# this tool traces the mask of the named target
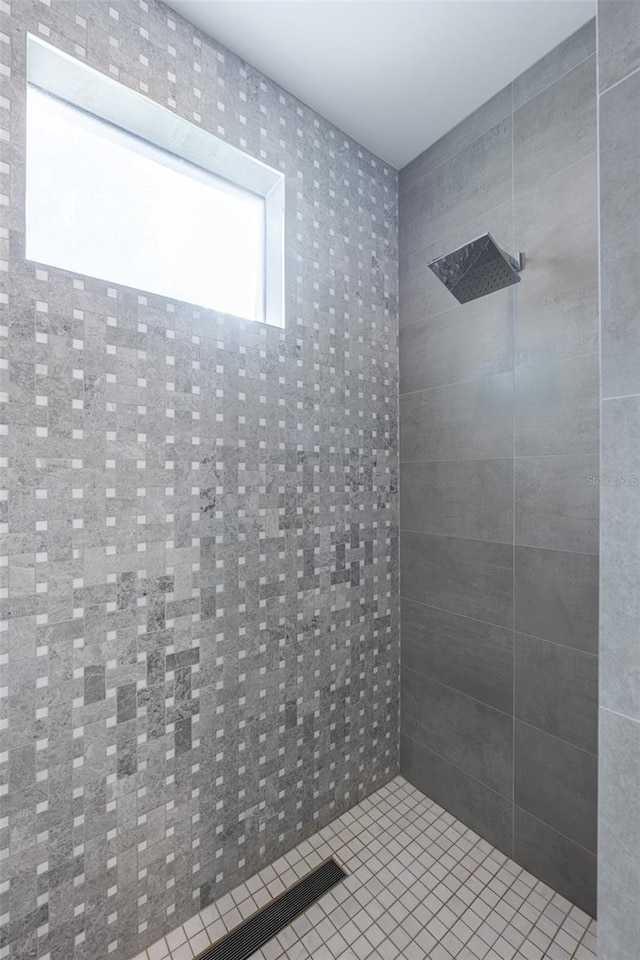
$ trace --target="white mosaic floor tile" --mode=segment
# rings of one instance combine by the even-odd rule
[[[349,872],[347,877],[254,955],[255,960],[497,960],[596,960],[596,924],[589,916],[513,862],[399,776],[370,797],[139,955],[133,960],[189,960],[331,855]]]

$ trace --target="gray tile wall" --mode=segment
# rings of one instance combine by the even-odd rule
[[[477,831],[590,913],[595,912],[597,699],[599,373],[598,342],[595,28],[592,21],[410,164],[400,173],[400,479],[402,631],[402,771],[411,781]],[[508,251],[525,251],[525,268],[521,284],[461,307],[427,269],[427,262],[488,229]]]
[[[0,764],[4,879],[0,888],[0,957],[15,960],[125,960],[358,801],[398,772],[397,342],[397,174],[302,104],[154,0],[0,0],[0,319],[2,428],[2,585]],[[25,37],[29,30],[286,172],[287,314],[285,330],[242,321],[24,261]]]
[[[602,384],[601,389],[602,475],[611,479],[601,487],[601,524],[600,711],[599,848],[598,891],[599,913],[598,954],[601,960],[635,960],[640,957],[640,602],[640,493],[637,485],[640,481],[640,280],[638,268],[640,245],[640,124],[637,117],[640,98],[640,3],[633,0],[598,3],[601,331]]]

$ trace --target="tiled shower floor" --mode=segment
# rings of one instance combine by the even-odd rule
[[[259,960],[331,960],[336,957],[342,960],[450,960],[539,960],[545,956],[554,960],[595,960],[595,921],[513,862],[399,777],[328,826],[142,953],[136,960],[189,960],[332,854],[350,875],[253,956]]]

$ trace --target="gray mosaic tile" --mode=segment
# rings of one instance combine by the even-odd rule
[[[397,406],[397,174],[302,104],[154,0],[0,0],[0,105],[0,193],[12,202],[0,206],[0,372],[3,409],[0,551],[0,613],[9,628],[0,634],[0,653],[7,668],[7,698],[0,698],[0,791],[10,822],[0,833],[8,882],[0,888],[1,960],[126,960],[330,822],[396,774],[398,757]],[[286,327],[268,327],[24,261],[25,38],[30,31],[279,169],[287,177]]]

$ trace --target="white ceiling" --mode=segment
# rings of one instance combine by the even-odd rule
[[[278,83],[393,166],[402,167],[595,14],[595,0],[366,0],[276,0],[221,2],[214,0],[167,0],[170,6]]]

